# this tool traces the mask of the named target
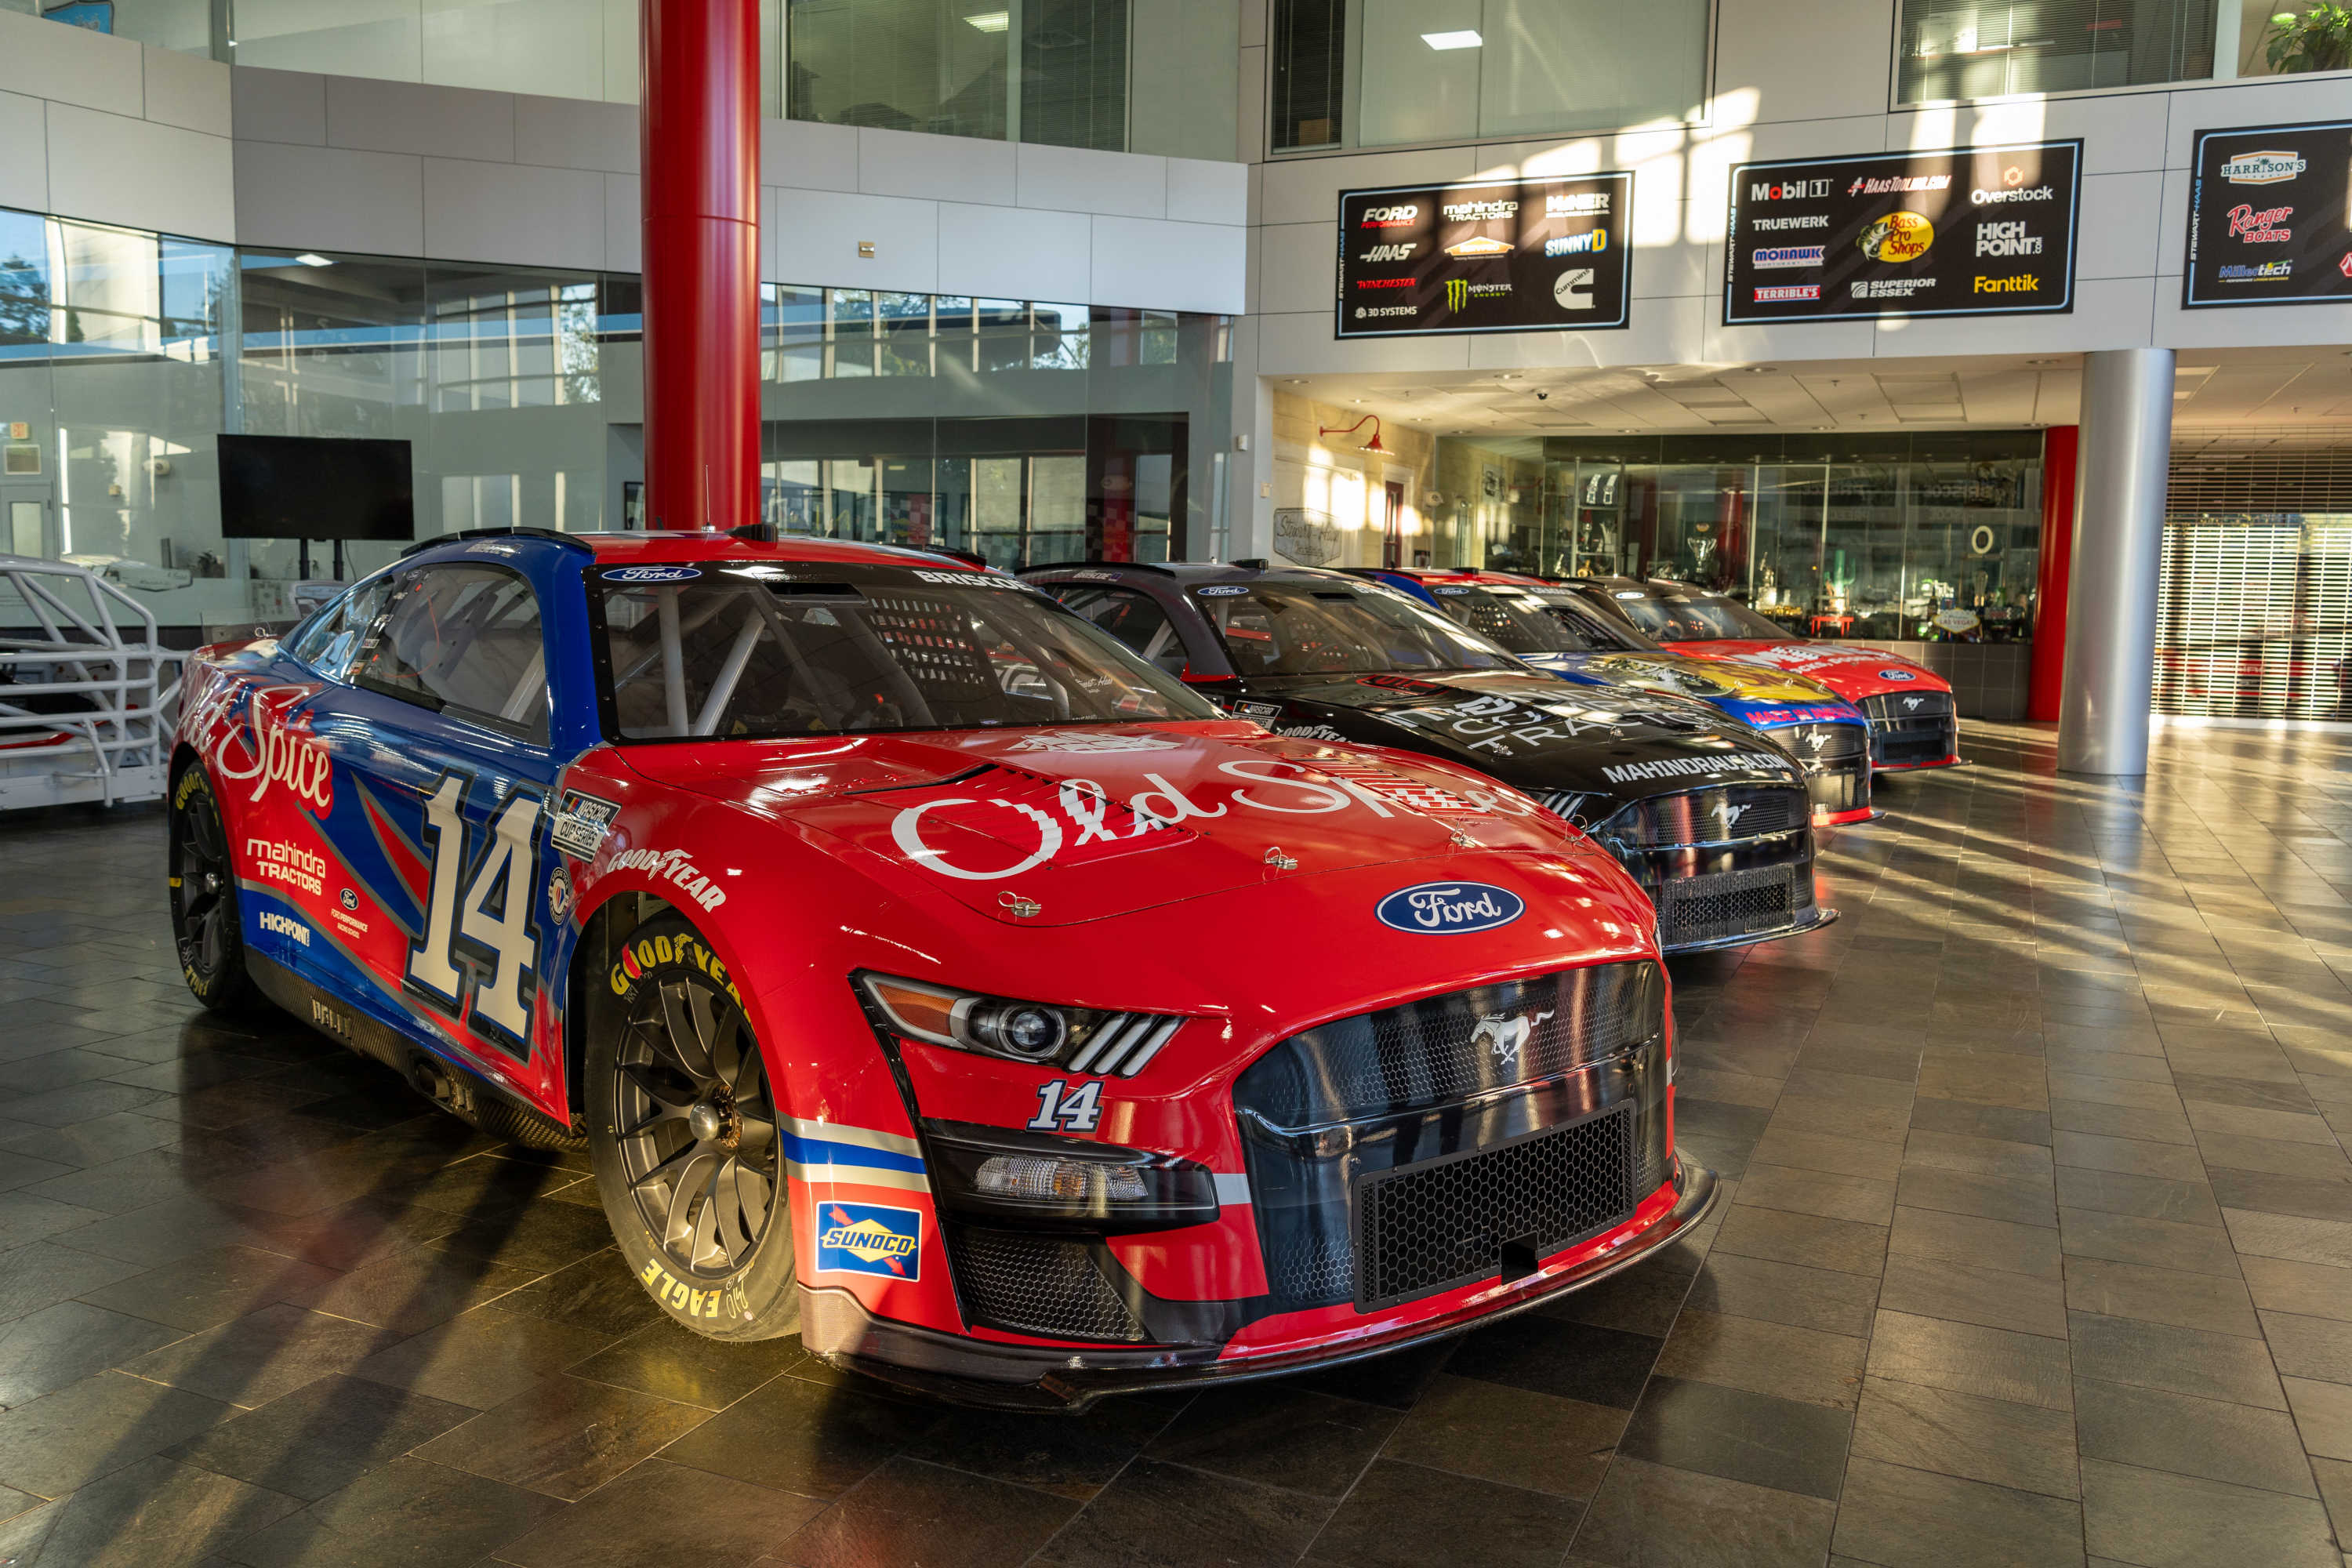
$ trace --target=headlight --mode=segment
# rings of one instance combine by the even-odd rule
[[[1106,1011],[1005,998],[869,973],[856,977],[865,994],[894,1032],[922,1042],[1027,1063],[1048,1064],[1092,1075],[1134,1077],[1159,1053],[1183,1020],[1168,1016]]]
[[[1017,1221],[1025,1228],[1076,1228],[1097,1232],[1132,1232],[1213,1223],[1221,1211],[1213,1177],[1205,1166],[1176,1156],[1034,1131],[926,1120],[922,1131],[937,1201],[953,1214]]]

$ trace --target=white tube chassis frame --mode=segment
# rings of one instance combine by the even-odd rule
[[[155,616],[122,588],[81,567],[32,557],[0,554],[0,582],[18,601],[1,611],[13,623],[28,610],[37,626],[12,625],[0,633],[0,810],[87,803],[115,805],[160,799],[166,791],[172,711],[178,699],[181,656],[161,647]],[[37,712],[27,700],[46,697],[81,699],[85,704],[69,711]]]

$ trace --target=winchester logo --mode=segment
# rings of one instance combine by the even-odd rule
[[[1475,1026],[1471,1041],[1474,1049],[1482,1049],[1491,1055],[1504,1068],[1514,1067],[1525,1045],[1540,1024],[1555,1016],[1554,1010],[1548,1009],[1532,1016],[1496,1014],[1482,1017]]]
[[[2249,152],[2228,159],[2220,166],[2222,180],[2234,184],[2267,184],[2291,181],[2307,169],[2308,161],[2292,151],[2267,150]]]

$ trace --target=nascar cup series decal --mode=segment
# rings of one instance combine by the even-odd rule
[[[888,1206],[828,1201],[823,1203],[815,1266],[821,1270],[857,1273],[910,1281],[919,1279],[922,1217],[918,1211]]]
[[[1523,900],[1509,890],[1493,885],[1471,882],[1424,883],[1398,890],[1382,899],[1375,908],[1376,918],[1392,929],[1418,934],[1471,934],[1497,929],[1517,920],[1527,908]]]

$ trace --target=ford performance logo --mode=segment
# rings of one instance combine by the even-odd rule
[[[657,584],[681,582],[698,578],[703,574],[698,569],[682,566],[641,565],[610,569],[599,574],[604,580],[625,584]]]
[[[1394,930],[1424,934],[1467,934],[1497,929],[1517,920],[1525,911],[1525,900],[1506,889],[1475,882],[1434,882],[1407,888],[1390,894],[1376,906],[1377,919]]]

